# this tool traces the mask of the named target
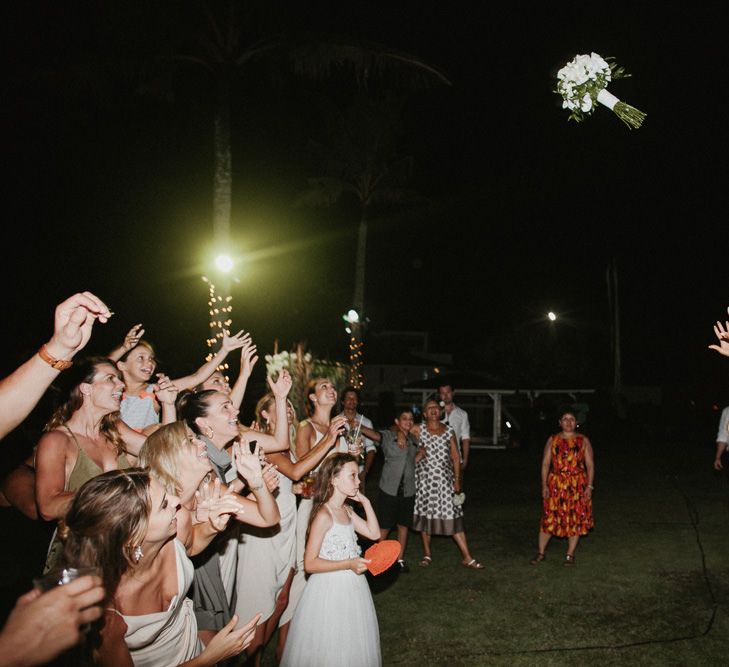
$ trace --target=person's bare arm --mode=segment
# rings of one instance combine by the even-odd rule
[[[307,574],[351,569],[357,574],[364,574],[370,561],[362,558],[357,558],[335,561],[320,558],[319,554],[324,537],[332,524],[331,516],[322,508],[312,522],[304,554],[304,567]]]
[[[36,500],[41,517],[47,521],[57,519],[65,515],[75,493],[65,490],[66,476],[66,458],[68,454],[68,436],[59,431],[50,431],[42,436],[39,442],[36,455],[36,471],[35,490]]]
[[[365,511],[366,519],[364,520],[354,512],[350,510],[350,517],[353,523],[353,527],[357,533],[371,540],[376,540],[380,539],[380,526],[376,515],[372,507],[370,500],[359,490],[356,495],[351,499],[360,503]]]
[[[541,469],[541,475],[542,497],[546,499],[549,495],[549,491],[547,482],[548,480],[548,476],[551,464],[551,438],[548,438],[544,448]]]
[[[720,472],[723,468],[721,459],[723,454],[727,449],[728,446],[726,442],[718,441],[716,443],[716,453],[714,463],[714,469]]]
[[[232,336],[224,336],[220,349],[204,364],[192,374],[172,381],[179,391],[191,389],[204,381],[211,376],[232,350],[240,348],[244,343],[243,331],[240,331]]]
[[[104,303],[89,291],[73,295],[56,307],[54,319],[54,334],[45,345],[45,352],[56,360],[69,360],[88,343],[95,320],[106,323],[112,314]],[[0,381],[0,440],[24,420],[60,372],[36,354],[12,373]]]
[[[127,333],[122,343],[111,351],[107,356],[114,361],[118,361],[122,356],[134,348],[138,344],[145,332],[140,323],[133,326]]]
[[[585,497],[589,500],[592,496],[593,486],[595,473],[594,456],[593,449],[590,440],[586,437],[584,438],[585,458],[585,463],[587,474],[587,487],[585,490]]]
[[[241,348],[241,353],[240,372],[231,391],[230,398],[231,402],[239,409],[244,397],[246,388],[254,367],[258,360],[257,352],[257,348],[253,343],[249,336],[248,339]]]
[[[450,452],[454,473],[454,493],[461,493],[461,462],[455,435],[452,435],[450,441]]]

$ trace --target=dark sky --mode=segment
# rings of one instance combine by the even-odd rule
[[[726,363],[708,351],[713,321],[725,315],[727,306],[726,119],[720,100],[726,79],[720,3],[576,2],[446,3],[423,0],[374,5],[369,2],[321,2],[291,11],[271,2],[250,17],[245,39],[297,27],[375,41],[415,54],[442,69],[453,84],[410,95],[402,118],[400,150],[415,160],[409,187],[428,196],[428,204],[377,211],[370,228],[367,300],[372,329],[430,330],[434,349],[454,352],[460,365],[504,368],[516,347],[553,334],[591,360],[578,374],[581,382],[600,385],[609,379],[608,311],[605,284],[606,262],[615,257],[619,271],[625,380],[634,384],[664,383],[720,391],[726,377]],[[78,289],[90,289],[105,299],[116,313],[113,323],[95,333],[90,349],[108,350],[134,322],[143,321],[168,371],[183,372],[203,355],[207,324],[203,258],[211,236],[212,146],[209,79],[191,69],[177,71],[171,81],[174,99],[161,99],[156,58],[188,47],[205,23],[192,2],[45,2],[2,3],[5,78],[2,107],[5,172],[3,194],[4,362],[35,348],[50,331],[52,306]],[[284,346],[305,339],[315,352],[342,359],[345,346],[341,318],[351,301],[356,214],[353,206],[314,210],[292,206],[309,176],[318,175],[308,141],[327,137],[317,99],[351,99],[357,89],[339,78],[327,84],[254,70],[236,86],[233,129],[234,191],[233,242],[248,259],[235,292],[234,326],[251,330],[265,353],[277,337]],[[575,54],[592,51],[614,58],[634,76],[611,85],[611,92],[649,114],[643,128],[631,132],[603,106],[581,126],[570,122],[552,91],[555,71]],[[548,308],[565,315],[556,334],[541,321]]]

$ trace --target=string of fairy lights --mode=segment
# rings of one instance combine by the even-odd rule
[[[361,391],[364,385],[363,364],[364,366],[363,351],[364,343],[352,334],[349,344],[349,360],[350,364],[349,373],[349,384]]]
[[[212,359],[215,353],[220,346],[225,335],[230,335],[230,327],[232,323],[232,295],[222,296],[216,293],[216,285],[206,276],[202,276],[202,280],[208,284],[209,288],[208,308],[210,333],[206,341],[207,346],[210,350],[206,357],[206,361]],[[228,362],[224,362],[217,367],[224,375],[229,367]]]

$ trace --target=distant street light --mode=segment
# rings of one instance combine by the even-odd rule
[[[360,320],[358,312],[354,309],[350,309],[346,314],[342,316],[344,321],[350,324],[358,324]]]
[[[557,316],[554,312],[550,311],[549,311],[547,315],[548,319],[552,322],[556,321],[557,317]]]

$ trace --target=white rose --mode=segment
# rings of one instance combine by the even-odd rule
[[[591,110],[593,105],[591,96],[586,92],[582,99],[581,108],[581,112],[587,112]]]

